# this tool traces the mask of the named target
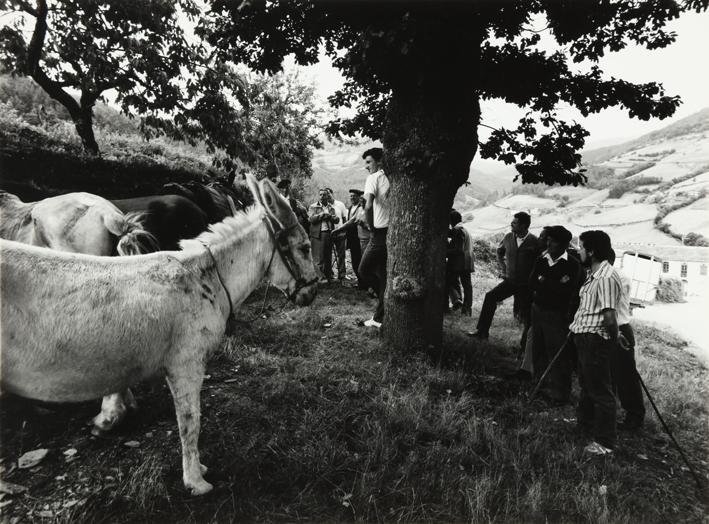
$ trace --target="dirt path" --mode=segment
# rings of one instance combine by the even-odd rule
[[[646,308],[634,310],[633,315],[636,319],[655,323],[664,327],[668,327],[691,343],[687,349],[698,357],[705,365],[709,366],[709,331],[707,327],[707,320],[709,316],[709,295],[701,297],[690,297],[688,302],[679,304],[658,304]]]

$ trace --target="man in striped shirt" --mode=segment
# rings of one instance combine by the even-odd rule
[[[593,441],[584,448],[584,452],[601,455],[612,453],[616,439],[616,401],[613,391],[611,364],[617,343],[626,348],[628,343],[619,332],[617,315],[622,293],[621,277],[608,261],[612,252],[610,239],[604,231],[593,230],[581,233],[579,251],[582,264],[590,269],[590,273],[580,290],[579,297],[580,304],[570,328],[578,354],[578,372],[581,391],[577,413],[579,427],[592,433]]]

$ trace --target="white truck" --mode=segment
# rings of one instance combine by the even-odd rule
[[[631,307],[643,307],[654,302],[662,270],[662,260],[652,255],[647,254],[632,250],[624,252],[616,261],[614,265],[620,269],[630,280],[630,299]]]

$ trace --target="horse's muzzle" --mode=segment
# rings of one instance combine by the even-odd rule
[[[296,294],[294,298],[295,304],[299,306],[306,306],[310,304],[315,298],[317,294],[317,284],[312,284],[307,286],[300,289]]]

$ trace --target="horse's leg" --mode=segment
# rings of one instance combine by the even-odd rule
[[[200,426],[200,393],[204,372],[204,363],[195,361],[181,362],[181,365],[168,366],[167,373],[167,379],[174,401],[182,448],[183,482],[192,495],[202,495],[212,490],[213,486],[205,480],[202,475],[207,469],[201,465],[199,458],[198,441]]]
[[[92,430],[92,434],[97,435],[111,430],[117,426],[124,418],[128,408],[136,409],[137,405],[133,396],[130,390],[126,389],[124,392],[116,393],[103,397],[101,409],[100,413],[93,419],[94,428]]]

